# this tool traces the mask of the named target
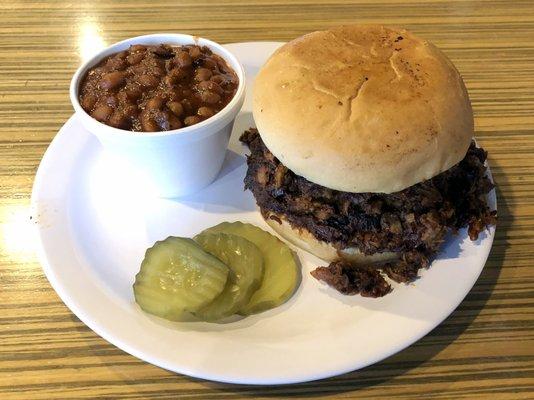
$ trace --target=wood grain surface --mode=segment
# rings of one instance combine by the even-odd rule
[[[413,1],[390,0],[374,1],[222,1],[186,0],[166,2],[158,0],[104,1],[1,1],[0,10],[0,399],[85,399],[264,398],[313,397],[375,399],[461,399],[534,399],[534,0],[516,1]],[[73,112],[68,97],[69,79],[90,48],[149,32],[187,32],[225,42],[291,39],[306,32],[343,23],[374,22],[404,26],[436,43],[455,63],[465,78],[475,111],[477,140],[489,151],[489,159],[498,188],[499,225],[491,254],[479,281],[459,307],[445,322],[416,344],[385,361],[356,372],[318,382],[276,387],[260,387],[219,384],[176,375],[145,363],[112,346],[92,332],[67,309],[49,285],[34,254],[35,244],[31,229],[29,204],[32,182],[41,157],[59,128]]]

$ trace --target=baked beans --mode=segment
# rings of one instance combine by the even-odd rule
[[[80,84],[79,99],[82,108],[95,119],[110,126],[120,129],[143,132],[167,131],[196,124],[214,115],[225,107],[235,95],[239,82],[236,74],[223,58],[213,53],[208,47],[195,45],[173,46],[164,44],[156,45],[147,45],[137,44],[124,51],[108,56],[87,72]]]

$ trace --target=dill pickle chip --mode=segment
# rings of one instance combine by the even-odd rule
[[[229,270],[227,266],[217,258],[206,252],[192,239],[176,237],[171,237],[157,242],[147,250],[139,272],[133,285],[135,300],[143,310],[151,314],[171,320],[179,320],[189,313],[194,313],[214,300],[224,289],[228,276]]]
[[[256,245],[240,236],[220,233],[219,234],[201,233],[193,239],[207,252],[216,257],[228,266],[229,270],[228,280],[221,294],[210,303],[194,313],[197,317],[206,321],[216,321],[234,314],[250,301],[251,297],[260,285],[263,277],[263,257]]]
[[[264,260],[264,274],[262,282],[259,288],[252,296],[249,302],[237,312],[240,314],[245,315],[257,313],[279,306],[289,299],[294,292],[300,281],[300,274],[296,261],[292,252],[289,247],[273,235],[252,224],[237,222],[230,223],[226,222],[207,229],[202,233],[225,233],[240,236],[248,240],[256,245],[262,253]]]

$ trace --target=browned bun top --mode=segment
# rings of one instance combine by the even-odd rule
[[[467,91],[460,75],[448,58],[433,45],[402,29],[371,25],[353,25],[310,33],[286,44],[276,51],[259,72],[254,86],[253,105],[254,118],[263,140],[271,152],[289,169],[315,183],[333,189],[350,192],[372,192],[393,193],[432,177],[456,165],[465,155],[473,135],[473,115]]]

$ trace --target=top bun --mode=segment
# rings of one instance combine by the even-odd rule
[[[312,182],[332,189],[349,192],[396,192],[433,177],[457,164],[464,158],[472,138],[474,126],[471,106],[463,80],[450,60],[433,45],[402,29],[370,25],[354,25],[310,33],[287,43],[274,53],[259,72],[254,86],[253,113],[261,137],[271,152],[289,169]]]

